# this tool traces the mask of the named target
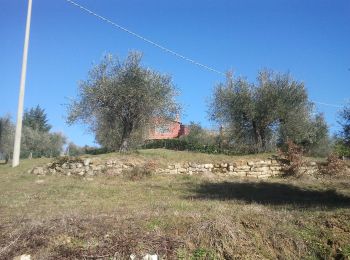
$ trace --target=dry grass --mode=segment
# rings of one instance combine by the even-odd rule
[[[12,259],[14,255],[31,254],[36,259],[114,259],[126,259],[132,253],[140,255],[147,253],[156,253],[166,259],[341,259],[350,256],[350,180],[338,179],[334,181],[319,181],[276,179],[265,181],[256,181],[240,179],[224,179],[216,180],[193,176],[158,176],[154,175],[135,181],[120,177],[97,176],[92,180],[62,176],[51,176],[37,177],[26,173],[30,167],[48,160],[23,161],[20,167],[13,169],[5,165],[0,165],[0,259]],[[155,159],[161,157],[166,160],[180,160],[193,154],[160,152],[158,155],[142,151],[140,155],[135,154],[131,155]],[[219,155],[218,160],[225,159]]]

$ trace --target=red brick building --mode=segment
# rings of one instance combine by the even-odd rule
[[[147,139],[149,140],[164,139],[168,139],[179,138],[180,136],[184,136],[188,134],[190,129],[180,122],[178,118],[174,120],[168,120],[157,118],[159,119],[155,119],[153,124],[152,125],[149,129],[149,131]]]

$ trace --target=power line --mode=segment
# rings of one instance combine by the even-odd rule
[[[140,39],[164,51],[184,60],[198,66],[221,75],[225,75],[227,74],[211,67],[194,60],[183,55],[179,53],[161,45],[138,34],[114,22],[100,15],[81,5],[71,0],[64,0],[67,2],[96,17],[112,25],[117,28],[126,32],[131,35]]]
[[[338,108],[342,108],[342,106],[341,105],[326,103],[317,101],[313,101],[313,103],[321,105],[329,106]]]
[[[226,76],[226,73],[223,72],[206,65],[185,56],[179,53],[161,45],[147,38],[128,29],[127,28],[116,23],[107,18],[100,15],[81,5],[71,0],[65,0],[65,1],[82,10],[90,14],[105,22],[110,24],[115,27],[131,35],[144,41],[149,44],[175,56],[193,64],[208,70],[214,72],[223,76]],[[325,102],[312,101],[316,104],[333,107],[341,108],[342,106],[335,104],[323,103]]]

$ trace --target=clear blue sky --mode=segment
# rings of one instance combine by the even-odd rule
[[[126,1],[114,0],[77,0],[75,1],[148,38],[221,71],[232,69],[236,76],[246,76],[250,81],[254,81],[258,71],[264,67],[283,72],[289,71],[297,79],[306,83],[310,99],[322,102],[343,105],[350,95],[350,0],[344,0],[238,0],[194,0],[154,1],[130,0]],[[184,122],[194,121],[200,122],[205,126],[212,126],[207,117],[207,104],[214,85],[224,80],[222,76],[195,66],[163,52],[99,20],[62,0],[33,0],[32,26],[25,98],[25,107],[29,108],[38,104],[46,110],[50,123],[55,131],[61,131],[78,145],[93,144],[93,136],[87,133],[83,126],[68,127],[65,122],[66,111],[63,104],[76,95],[78,81],[86,78],[87,73],[93,64],[98,62],[104,53],[112,53],[124,57],[131,50],[141,50],[144,54],[144,65],[172,75],[175,83],[182,93],[178,100],[184,105],[185,111]],[[14,119],[16,114],[24,35],[27,1],[21,0],[0,0],[0,115],[10,113]],[[318,110],[324,113],[333,133],[337,129],[337,107],[318,105]]]

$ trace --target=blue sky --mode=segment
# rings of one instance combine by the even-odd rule
[[[75,1],[123,26],[182,54],[222,71],[233,70],[236,76],[246,76],[250,81],[254,81],[259,70],[263,68],[268,68],[282,72],[290,72],[295,79],[305,82],[311,100],[327,103],[342,105],[350,98],[350,0],[257,0],[253,1],[247,0],[181,0],[171,1],[151,0],[147,1],[135,0],[124,1],[116,0],[75,0]],[[55,131],[61,131],[71,140],[80,145],[88,144],[92,146],[94,138],[84,126],[78,125],[68,127],[65,122],[66,110],[64,104],[77,94],[77,83],[86,78],[88,70],[106,53],[110,53],[125,57],[130,50],[138,50],[144,53],[144,65],[171,75],[181,94],[178,99],[184,106],[185,114],[182,119],[185,123],[191,121],[201,122],[206,127],[212,126],[207,117],[207,105],[214,85],[224,80],[222,76],[198,67],[170,55],[99,20],[62,0],[33,0],[32,22],[25,99],[25,107],[29,108],[38,104],[46,110],[50,123]],[[0,0],[0,91],[1,95],[0,116],[9,113],[15,118],[17,105],[27,4],[25,0]],[[327,121],[332,132],[337,131],[337,107],[317,105],[318,111],[325,113]]]

